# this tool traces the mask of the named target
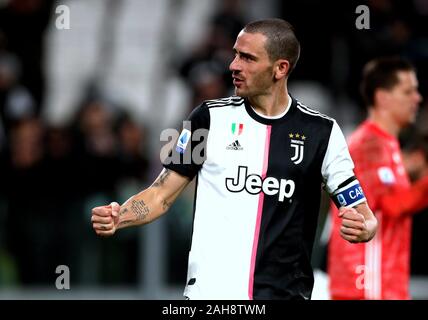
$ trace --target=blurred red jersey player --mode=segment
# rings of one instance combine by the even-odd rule
[[[421,100],[415,70],[411,64],[403,59],[393,57],[374,60],[368,63],[364,69],[361,90],[366,103],[369,107],[369,118],[359,126],[349,139],[349,149],[355,164],[355,171],[370,206],[378,219],[378,232],[371,242],[356,244],[349,243],[340,238],[337,231],[342,227],[336,209],[332,209],[333,225],[329,246],[328,272],[330,279],[330,292],[332,299],[409,299],[409,289],[411,225],[411,215],[428,206],[428,176],[412,185],[404,168],[399,145],[397,138],[400,130],[415,121],[418,105]]]

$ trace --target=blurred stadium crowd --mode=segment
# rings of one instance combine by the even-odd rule
[[[154,122],[156,110],[146,111],[147,119],[139,119],[127,102],[114,99],[95,81],[88,81],[79,95],[69,118],[59,123],[49,121],[49,111],[45,110],[47,96],[52,87],[47,86],[46,66],[52,61],[47,60],[46,31],[55,24],[55,7],[59,4],[70,4],[74,1],[32,0],[1,0],[0,6],[0,288],[32,285],[53,286],[57,265],[68,265],[72,273],[72,285],[137,285],[144,262],[142,256],[145,247],[139,236],[141,230],[122,230],[114,239],[98,239],[93,232],[89,220],[91,207],[115,200],[120,202],[144,187],[159,170],[158,150],[159,132],[152,128],[165,125]],[[164,51],[166,63],[168,72],[157,78],[170,106],[166,116],[177,129],[183,116],[203,100],[226,96],[232,94],[232,84],[228,66],[233,56],[232,48],[237,35],[245,23],[268,14],[286,19],[295,27],[302,46],[301,58],[290,79],[290,92],[298,99],[337,119],[347,134],[365,117],[365,110],[357,89],[362,67],[370,58],[386,55],[399,54],[411,60],[417,68],[421,94],[425,98],[421,106],[417,124],[402,135],[402,142],[411,176],[415,179],[428,170],[428,111],[426,98],[428,94],[428,0],[401,1],[389,0],[344,1],[299,0],[275,1],[207,1],[203,7],[205,14],[187,9],[192,15],[199,16],[203,33],[194,41],[186,40],[180,44],[178,39],[187,37],[183,33],[177,37],[165,35]],[[165,234],[160,237],[166,244],[166,283],[180,286],[184,283],[192,215],[192,199],[190,194],[175,205],[165,219]],[[412,274],[428,275],[428,261],[423,247],[427,240],[428,214],[416,216],[413,237]],[[357,30],[355,7],[365,3],[370,9],[370,30]],[[165,6],[178,10],[194,5],[195,1],[164,0]],[[176,112],[172,93],[178,88],[181,99]],[[169,25],[173,28],[177,22],[169,15]],[[73,29],[73,7],[71,7],[71,21]],[[319,259],[321,270],[326,264]],[[122,6],[133,0],[122,0]]]

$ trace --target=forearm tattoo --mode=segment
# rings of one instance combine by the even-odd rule
[[[172,202],[169,202],[165,200],[163,200],[162,205],[164,210],[166,210],[170,208],[172,204]]]
[[[122,209],[124,210],[120,210],[119,215],[120,216],[121,216],[125,215],[128,211],[128,209],[126,208]]]
[[[128,221],[124,221],[120,222],[118,226],[120,227],[132,224],[134,222],[130,220],[126,220]]]
[[[148,206],[147,206],[143,200],[132,200],[131,204],[131,208],[135,215],[137,220],[142,220],[147,216],[150,211]]]
[[[153,183],[153,187],[159,187],[163,185],[167,179],[170,174],[170,170],[168,169],[164,170],[157,180]]]

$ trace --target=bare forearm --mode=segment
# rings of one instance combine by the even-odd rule
[[[141,225],[149,223],[164,214],[171,206],[175,200],[190,181],[186,178],[182,177],[167,169],[164,169],[152,185],[147,189],[135,195],[126,201],[121,207],[119,214],[119,221],[118,228],[122,228],[128,226]]]
[[[119,220],[118,229],[126,227],[146,224],[158,218],[168,210],[169,206],[166,205],[165,200],[161,200],[153,189],[149,188],[133,196],[124,203],[121,207],[119,214]]]

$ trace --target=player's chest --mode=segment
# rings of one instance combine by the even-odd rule
[[[250,171],[264,172],[268,170],[282,176],[292,176],[303,175],[317,164],[313,162],[319,162],[320,140],[312,130],[306,126],[299,123],[286,125],[265,125],[248,118],[238,119],[212,123],[207,143],[207,154],[206,165],[215,166],[220,171],[243,166],[248,167]]]

